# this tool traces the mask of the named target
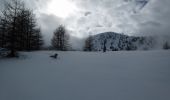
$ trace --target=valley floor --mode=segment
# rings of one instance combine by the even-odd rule
[[[170,51],[132,51],[128,52],[124,51],[118,52],[109,52],[105,53],[99,52],[56,52],[60,55],[58,59],[53,59],[49,57],[51,55],[55,53],[55,51],[37,51],[39,52],[23,52],[21,58],[17,59],[0,59],[0,100],[170,100]]]

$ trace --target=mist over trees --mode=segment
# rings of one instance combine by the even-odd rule
[[[92,51],[92,40],[93,40],[92,36],[90,36],[86,38],[85,43],[83,50],[86,51]]]
[[[66,28],[62,25],[61,25],[54,31],[52,41],[51,39],[51,44],[53,48],[53,49],[62,51],[66,51],[69,50],[70,47],[69,42],[69,36],[66,31]]]
[[[38,28],[35,17],[32,10],[26,8],[23,2],[17,0],[13,0],[10,2],[6,2],[5,7],[0,16],[0,47],[7,48],[10,50],[11,50],[11,52],[10,56],[12,57],[16,56],[16,51],[23,51],[38,50],[40,49],[43,43],[42,36],[40,28]]]

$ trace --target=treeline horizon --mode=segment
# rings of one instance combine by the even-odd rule
[[[12,52],[7,56],[12,57],[16,57],[17,55],[17,51],[26,51],[41,50],[43,46],[44,42],[41,30],[42,29],[38,26],[37,21],[35,15],[31,9],[25,7],[25,6],[24,2],[17,0],[12,0],[14,1],[6,2],[4,5],[4,10],[1,11],[0,20],[0,48],[6,48],[10,50]],[[69,36],[70,35],[66,34],[66,30],[64,26],[62,25],[61,25],[54,31],[54,35],[51,41],[52,49],[64,51],[68,50],[68,47],[70,47],[69,42]]]
[[[58,50],[63,51],[74,50],[71,45],[70,42],[70,36],[67,32],[67,30],[65,26],[64,25],[60,25],[54,30],[52,39],[51,40],[51,46],[47,47],[43,47],[44,42],[42,32],[40,27],[38,26],[36,17],[32,10],[26,7],[23,1],[15,0],[11,0],[13,1],[6,2],[4,5],[4,10],[1,11],[0,18],[0,48],[6,48],[10,50],[12,52],[7,56],[12,57],[16,57],[17,55],[17,51],[26,51],[41,50],[45,49],[52,50]],[[84,45],[82,49],[84,51],[93,51],[93,40],[92,36],[90,36],[85,39]],[[102,47],[104,52],[107,51],[106,44],[107,44],[107,40],[105,38],[103,41],[103,47]],[[169,43],[167,42],[163,45],[163,49],[169,49],[170,47]],[[130,50],[135,50],[130,46],[128,46],[127,49]],[[116,51],[115,48],[112,48],[113,51]]]

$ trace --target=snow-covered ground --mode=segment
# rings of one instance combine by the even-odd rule
[[[170,51],[132,51],[128,52],[124,51],[116,52],[109,52],[105,53],[99,52],[59,52],[59,59],[53,59],[48,56],[55,53],[52,51],[41,51],[39,52],[34,52],[22,53],[22,57],[18,59],[0,59],[0,100],[170,100]]]

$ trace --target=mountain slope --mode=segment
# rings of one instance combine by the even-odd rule
[[[156,42],[154,38],[150,37],[139,37],[129,36],[125,35],[112,32],[105,32],[107,33],[103,33],[93,36],[92,39],[92,50],[95,51],[99,51],[103,50],[104,45],[104,41],[106,41],[106,48],[108,51],[112,51],[129,50],[145,50],[152,49],[155,45]]]

